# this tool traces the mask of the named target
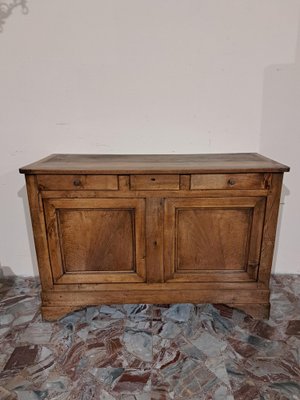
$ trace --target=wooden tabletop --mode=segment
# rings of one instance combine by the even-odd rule
[[[137,154],[132,155],[126,154],[116,154],[112,155],[104,154],[53,154],[43,159],[36,162],[20,168],[20,173],[31,174],[119,174],[174,173],[228,173],[233,172],[237,173],[250,172],[285,172],[289,171],[289,167],[256,153],[233,153],[231,154],[165,154],[161,155]]]

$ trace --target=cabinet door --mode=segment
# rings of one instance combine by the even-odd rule
[[[250,197],[236,198],[183,198],[165,199],[165,217],[164,258],[165,280],[186,282],[217,281],[225,282],[252,281],[257,279],[265,209],[265,197]]]
[[[133,282],[143,282],[145,278],[145,244],[144,225],[145,205],[143,199],[91,199],[48,199],[44,200],[50,260],[54,283],[64,284],[73,283]]]

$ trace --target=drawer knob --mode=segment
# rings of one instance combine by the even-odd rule
[[[235,180],[230,178],[228,181],[228,183],[230,186],[234,186],[236,183],[236,181]]]
[[[151,178],[151,181],[156,181],[156,178]]]
[[[81,183],[80,179],[76,179],[73,181],[73,185],[76,186],[80,186],[81,184]]]

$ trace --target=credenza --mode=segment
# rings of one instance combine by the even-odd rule
[[[290,168],[256,153],[233,154],[155,155],[54,154],[20,169],[25,175],[42,290],[42,316],[47,320],[57,319],[72,311],[91,305],[122,303],[223,303],[243,310],[256,318],[267,318],[269,314],[269,281],[271,270],[283,174]]]

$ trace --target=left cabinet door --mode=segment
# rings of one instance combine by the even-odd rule
[[[134,199],[116,198],[110,199],[92,198],[71,198],[65,199],[44,199],[44,205],[49,251],[53,280],[55,284],[97,283],[144,282],[146,278],[145,263],[145,199]]]

